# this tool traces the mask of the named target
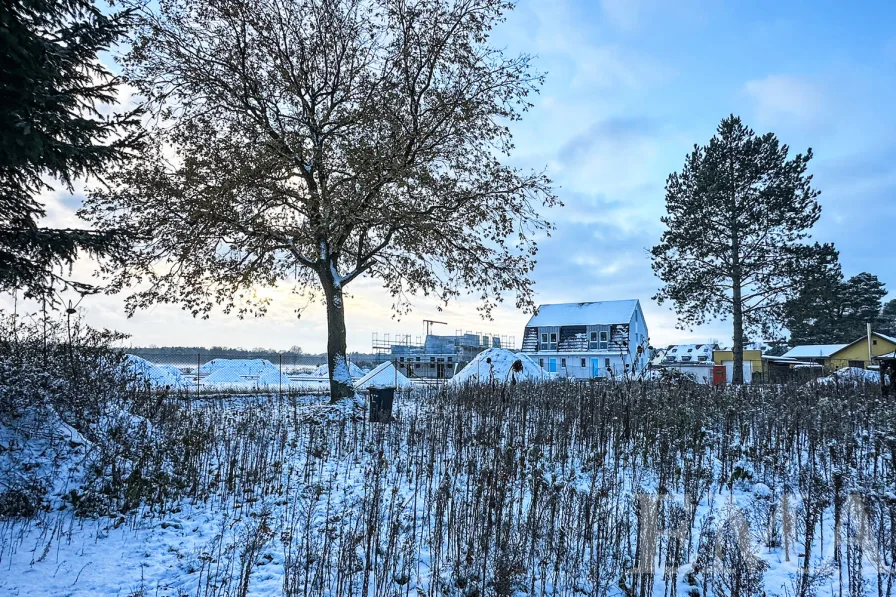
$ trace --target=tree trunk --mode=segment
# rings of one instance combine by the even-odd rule
[[[733,303],[732,307],[733,321],[733,362],[732,383],[736,385],[742,385],[744,381],[743,374],[744,346],[742,300],[742,291],[739,282],[735,282],[733,286]]]
[[[330,399],[331,403],[354,395],[354,389],[348,365],[346,346],[346,330],[344,312],[343,292],[340,280],[335,277],[336,269],[325,263],[319,270],[319,275],[326,299],[328,330],[328,371],[330,387]]]

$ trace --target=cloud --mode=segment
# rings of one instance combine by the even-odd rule
[[[783,124],[795,121],[805,124],[818,122],[825,112],[825,101],[822,91],[814,84],[805,78],[791,75],[770,75],[762,79],[749,80],[744,86],[744,91],[754,104],[758,119],[767,124]]]
[[[568,72],[568,83],[571,90],[596,89],[617,93],[621,90],[644,90],[668,79],[670,71],[665,65],[626,46],[606,41],[608,37],[588,17],[588,9],[580,14],[577,7],[563,0],[554,2],[536,2],[531,4],[531,13],[534,18],[530,25],[534,39],[516,40],[524,48],[539,55],[539,63],[557,61],[562,62],[547,69],[554,71]]]
[[[639,0],[601,0],[601,8],[605,17],[614,25],[619,28],[625,30],[630,30],[634,29],[638,21],[640,13],[642,9],[642,2]]]

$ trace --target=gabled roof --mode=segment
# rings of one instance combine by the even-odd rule
[[[807,358],[824,358],[832,356],[844,349],[859,343],[867,341],[867,336],[864,335],[859,338],[851,342],[844,344],[818,345],[808,345],[795,347],[783,355],[784,357]],[[876,332],[872,332],[872,336],[874,336],[896,345],[896,338]]]
[[[828,344],[826,345],[804,345],[796,346],[782,356],[786,358],[827,358],[849,345],[846,344]]]
[[[571,303],[541,305],[527,323],[527,327],[576,325],[615,324],[626,324],[630,322],[635,311],[639,307],[638,299],[624,300]]]

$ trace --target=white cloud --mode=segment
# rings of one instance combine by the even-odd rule
[[[823,93],[815,84],[804,78],[790,75],[770,75],[762,79],[749,80],[744,86],[744,91],[754,103],[758,119],[765,124],[786,124],[795,120],[803,124],[816,122],[822,117],[824,110],[824,100]]]
[[[605,17],[614,25],[619,28],[625,30],[631,30],[636,26],[642,7],[642,2],[639,0],[601,0],[601,7]]]

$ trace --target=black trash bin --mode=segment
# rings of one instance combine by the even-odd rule
[[[369,422],[375,422],[388,423],[392,421],[392,411],[396,387],[385,387],[381,388],[369,388]]]

